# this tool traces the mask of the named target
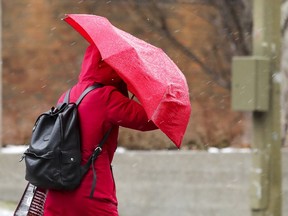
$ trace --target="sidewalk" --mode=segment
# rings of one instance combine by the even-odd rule
[[[247,216],[251,215],[250,210],[249,189],[251,182],[250,178],[251,162],[251,153],[230,152],[215,149],[214,153],[191,151],[129,151],[115,154],[113,165],[119,203],[119,211],[120,215],[131,216],[173,216],[177,215],[186,216],[209,216],[213,215],[230,216]],[[27,183],[24,179],[25,172],[23,163],[18,162],[22,154],[16,154],[0,153],[0,216],[12,216]],[[288,151],[283,149],[283,174],[283,216],[288,216],[288,165]]]

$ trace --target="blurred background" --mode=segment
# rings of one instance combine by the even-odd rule
[[[227,1],[222,0],[216,1],[201,0],[193,1],[180,1],[154,0],[140,1],[135,0],[99,1],[90,0],[84,1],[46,1],[20,0],[10,1],[2,0],[3,46],[3,145],[29,143],[30,135],[36,116],[56,103],[59,95],[70,87],[77,81],[83,55],[88,43],[76,32],[62,20],[66,13],[84,13],[95,14],[107,17],[114,25],[154,45],[162,48],[174,61],[185,74],[190,90],[192,109],[192,116],[182,146],[186,149],[206,149],[210,147],[249,147],[251,143],[251,114],[231,111],[231,60],[234,55],[249,55],[251,51],[251,32],[252,28],[251,7],[251,1],[247,0]],[[123,129],[119,141],[121,146],[131,149],[161,149],[174,148],[167,137],[160,132],[142,133]]]
[[[167,205],[174,203],[174,199],[167,201],[162,207],[167,209],[166,215],[193,215],[197,216],[230,215],[249,215],[249,172],[253,164],[250,150],[253,145],[253,111],[236,111],[231,109],[232,93],[232,56],[253,56],[253,2],[260,0],[107,0],[41,0],[2,0],[2,148],[12,145],[21,146],[28,144],[35,119],[42,112],[50,109],[57,101],[59,96],[77,81],[83,55],[88,44],[83,38],[61,19],[68,13],[81,13],[94,14],[107,17],[114,25],[164,50],[178,66],[186,77],[189,86],[192,111],[189,124],[183,141],[180,155],[172,156],[164,150],[175,150],[174,144],[161,132],[138,132],[122,128],[119,139],[119,146],[126,150],[136,150],[134,153],[127,153],[128,159],[121,154],[115,157],[119,164],[119,170],[129,170],[140,179],[150,179],[150,184],[156,181],[158,188],[165,190],[165,185],[181,191],[174,198],[186,200],[177,204],[176,211],[169,214]],[[287,30],[288,26],[288,2],[279,0],[281,9],[281,19],[280,34],[282,56],[277,78],[281,82],[280,99],[281,129],[280,148],[284,155],[283,160],[287,160],[287,145],[288,116],[286,112],[288,92],[287,84],[288,68]],[[148,163],[152,166],[156,164],[164,167],[172,160],[175,164],[171,170],[157,175],[139,167]],[[153,198],[152,191],[150,195],[137,198],[138,208],[143,207],[142,213],[147,206],[153,209],[157,205],[146,201]],[[119,178],[119,188],[131,192],[127,184],[122,183],[128,179],[126,175],[116,169],[116,174]],[[155,157],[162,159],[156,160],[138,150],[160,150]],[[204,153],[221,153],[230,148],[231,155],[209,156]],[[125,203],[122,211],[124,213],[129,201],[120,189],[120,197]],[[283,174],[284,182],[287,182],[287,168],[277,166],[276,170],[284,169]],[[193,190],[183,185],[192,184],[196,187],[202,180],[204,185]],[[177,185],[171,176],[180,172]],[[148,190],[143,184],[143,188],[133,187],[138,192]],[[266,203],[252,204],[256,210]],[[145,215],[160,215],[162,214],[148,211]],[[0,155],[3,165],[9,159]],[[226,204],[235,202],[228,212]],[[219,180],[219,185],[213,185],[213,179]],[[232,212],[237,206],[239,209],[238,214]],[[217,206],[217,198],[223,202]],[[221,193],[226,199],[217,197]],[[208,202],[211,206],[203,210]],[[285,193],[287,198],[287,188],[284,184]],[[181,208],[186,210],[179,214]],[[202,193],[194,190],[202,189]],[[195,204],[191,206],[185,202]],[[248,154],[236,154],[240,152]],[[151,158],[147,161],[146,156]],[[179,156],[184,159],[180,161]]]

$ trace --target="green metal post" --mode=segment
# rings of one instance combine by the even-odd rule
[[[282,201],[281,192],[282,188],[281,175],[281,145],[280,122],[280,86],[279,77],[281,48],[280,25],[280,14],[281,0],[254,0],[253,11],[253,55],[256,56],[266,57],[270,59],[270,75],[271,79],[270,88],[269,107],[267,112],[263,112],[253,111],[253,121],[254,133],[252,162],[253,166],[252,172],[251,195],[251,208],[252,216],[281,216],[282,206]]]

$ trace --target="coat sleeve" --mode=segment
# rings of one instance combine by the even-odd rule
[[[109,121],[113,124],[133,129],[144,131],[146,131],[158,129],[156,125],[150,120],[148,118],[146,113],[144,109],[140,104],[135,101],[128,98],[123,95],[118,91],[115,89],[110,92],[108,100],[106,106],[106,113],[108,121]]]

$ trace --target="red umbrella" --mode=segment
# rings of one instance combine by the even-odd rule
[[[183,74],[170,58],[162,50],[115,27],[104,17],[94,15],[80,14],[69,14],[63,19],[83,36],[88,41],[95,44],[99,50],[104,61],[111,66],[126,83],[129,91],[133,93],[138,99],[144,108],[148,116],[176,145],[179,149],[189,120],[191,109],[189,97],[189,92],[186,80]]]

